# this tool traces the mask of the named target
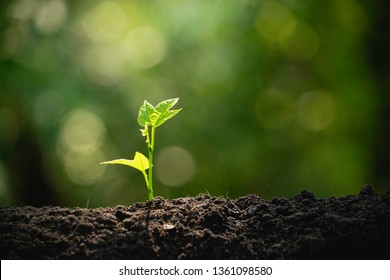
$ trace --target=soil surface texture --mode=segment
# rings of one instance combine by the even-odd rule
[[[236,199],[228,199],[206,195],[167,200],[157,196],[152,202],[137,203],[130,206],[91,209],[50,207],[0,207],[0,259],[390,259],[390,194],[375,194],[371,186],[365,186],[358,195],[351,195],[338,198],[316,198],[312,193],[305,191],[292,198],[276,198],[265,200],[254,195],[250,195]]]

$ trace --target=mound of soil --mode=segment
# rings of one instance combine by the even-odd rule
[[[359,195],[321,199],[306,191],[292,198],[274,198],[270,200],[264,200],[254,195],[233,199],[218,198],[206,195],[168,200],[158,197],[151,202],[136,203],[135,205],[93,209],[49,207],[36,208],[32,207],[0,207],[0,259],[390,259],[390,194],[380,195],[375,193],[369,185],[362,189]]]

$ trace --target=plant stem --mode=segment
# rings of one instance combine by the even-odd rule
[[[153,158],[154,148],[155,132],[155,128],[156,127],[152,126],[151,131],[151,137],[150,142],[148,146],[149,156],[149,166],[148,177],[149,181],[147,185],[148,187],[148,197],[150,202],[153,198]]]
[[[148,175],[146,174],[145,170],[141,170],[142,173],[144,177],[146,184],[147,188],[149,189]]]

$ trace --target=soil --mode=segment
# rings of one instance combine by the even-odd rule
[[[316,198],[312,193],[305,191],[292,198],[276,198],[265,200],[254,195],[250,195],[236,199],[229,199],[205,195],[167,200],[157,196],[152,202],[135,203],[134,205],[92,209],[49,207],[0,207],[0,259],[390,259],[390,194],[375,194],[371,186],[365,186],[358,195],[350,195],[338,198]]]

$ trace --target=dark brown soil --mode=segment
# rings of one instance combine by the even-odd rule
[[[268,201],[252,195],[232,200],[204,195],[168,200],[158,197],[151,202],[137,203],[131,206],[92,209],[49,207],[36,208],[32,207],[0,207],[0,259],[390,259],[390,194],[383,195],[375,194],[370,186],[365,186],[358,196],[348,196],[336,198],[317,199],[312,193],[305,191],[291,199],[277,198]]]

